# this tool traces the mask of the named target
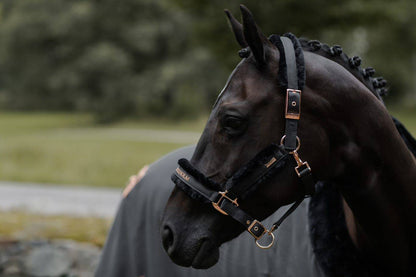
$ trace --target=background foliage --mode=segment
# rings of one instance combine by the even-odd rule
[[[90,0],[0,0],[0,108],[12,110],[39,110],[80,111],[93,113],[96,121],[105,122],[116,120],[126,116],[135,117],[190,117],[207,112],[225,81],[228,73],[239,59],[236,54],[238,46],[229,30],[222,10],[229,7],[235,15],[239,16],[238,5],[241,1],[252,10],[259,24],[266,34],[291,32],[297,35],[320,40],[330,44],[341,44],[350,56],[363,55],[364,66],[372,66],[389,81],[391,95],[387,100],[404,99],[410,106],[415,104],[416,44],[416,3],[411,0],[392,1],[384,0],[347,0],[343,1],[307,0],[254,1],[220,0]]]

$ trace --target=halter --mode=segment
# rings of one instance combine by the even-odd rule
[[[301,160],[298,153],[301,143],[297,135],[298,123],[301,114],[300,109],[302,89],[305,81],[305,75],[303,55],[302,49],[298,40],[295,36],[289,33],[284,36],[271,35],[270,40],[283,54],[280,59],[280,82],[286,90],[285,125],[285,135],[281,138],[280,145],[272,144],[260,152],[223,184],[219,184],[208,178],[194,167],[185,159],[180,159],[176,170],[172,176],[172,181],[189,196],[204,203],[209,203],[221,214],[230,216],[243,225],[254,238],[257,246],[263,249],[268,249],[273,245],[275,238],[273,233],[280,225],[301,203],[305,196],[313,194],[315,182],[309,164]],[[245,199],[263,182],[290,164],[289,159],[291,155],[297,164],[294,169],[305,189],[305,195],[293,203],[291,207],[267,230],[262,223],[245,212],[239,207],[238,199]],[[262,245],[259,240],[266,234],[270,236],[272,242]]]

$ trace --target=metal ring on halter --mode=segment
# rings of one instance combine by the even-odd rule
[[[300,140],[298,136],[296,136],[297,146],[295,150],[293,150],[297,152],[300,148],[300,144],[301,146]],[[284,144],[284,140],[286,137],[286,135],[283,135],[281,139],[280,144],[282,145]],[[289,153],[294,153],[292,152],[291,152]]]
[[[275,238],[274,234],[272,232],[268,231],[266,233],[270,235],[272,239],[272,241],[267,245],[262,245],[260,244],[258,239],[256,240],[255,241],[257,246],[262,249],[268,249],[274,244]]]

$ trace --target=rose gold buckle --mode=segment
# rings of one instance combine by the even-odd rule
[[[286,119],[294,119],[299,120],[300,118],[300,102],[301,100],[299,96],[299,107],[296,107],[297,103],[296,101],[291,101],[293,102],[289,103],[289,94],[292,93],[299,93],[300,96],[301,94],[301,90],[289,89],[287,89],[286,97],[285,116]],[[289,105],[298,110],[298,112],[289,112]]]
[[[251,224],[247,229],[247,230],[255,239],[256,240],[260,239],[266,232],[267,231],[265,227],[259,221],[255,219],[256,220],[253,220]],[[264,230],[261,235],[256,235],[252,230],[256,231],[257,233],[258,229],[254,229],[259,227],[255,226],[256,225],[260,225],[263,229]]]
[[[217,202],[212,202],[213,207],[218,211],[223,214],[225,215],[229,215],[220,207],[221,200],[222,201],[224,198],[228,200],[232,203],[237,207],[239,206],[239,205],[237,201],[237,197],[236,199],[232,199],[226,195],[228,192],[227,190],[223,192],[219,192],[219,193],[221,196]]]
[[[275,238],[273,231],[275,228],[275,226],[272,227],[271,230],[267,230],[258,220],[253,220],[253,221],[249,227],[248,227],[247,231],[255,238],[255,242],[258,247],[262,249],[267,249],[271,247],[274,244]],[[266,234],[267,234],[270,236],[271,240],[268,244],[262,244],[260,241],[260,239]],[[256,235],[252,230],[253,230],[256,232],[260,230],[256,229],[258,230],[254,229],[259,227],[257,226],[260,225],[262,229],[263,227],[263,231],[260,235]]]

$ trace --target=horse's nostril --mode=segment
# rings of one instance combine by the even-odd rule
[[[172,230],[169,226],[165,225],[163,228],[162,233],[162,237],[163,245],[165,249],[168,253],[172,251],[172,247],[174,242],[174,235]]]

